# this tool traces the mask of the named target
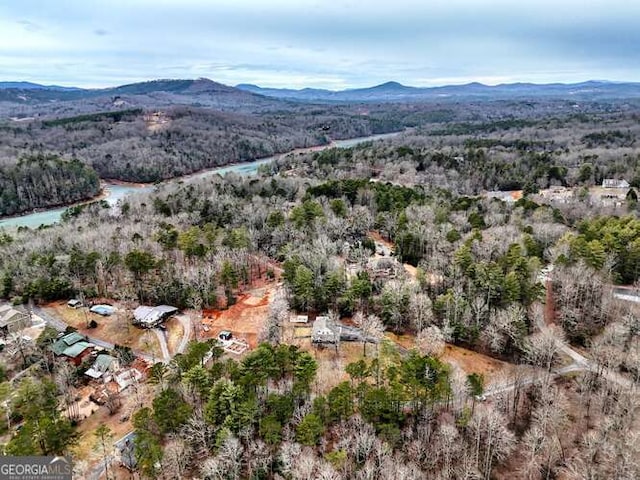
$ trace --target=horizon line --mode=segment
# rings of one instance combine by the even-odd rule
[[[348,87],[336,90],[328,88],[306,86],[299,88],[284,86],[262,86],[258,83],[250,82],[241,82],[231,85],[206,77],[181,78],[177,77],[167,77],[163,78],[154,78],[105,86],[81,87],[73,84],[42,82],[35,80],[0,80],[0,84],[5,83],[28,83],[47,88],[75,88],[85,90],[103,90],[144,83],[148,83],[160,81],[189,81],[206,80],[234,88],[238,86],[251,86],[263,89],[301,91],[306,89],[319,90],[331,92],[338,92],[373,88],[389,84],[397,84],[403,87],[421,89],[431,89],[447,87],[466,86],[475,84],[490,87],[495,87],[524,84],[538,86],[561,85],[567,86],[588,83],[619,84],[640,84],[640,81],[624,80],[589,79],[578,81],[560,81],[538,82],[523,80],[515,80],[511,82],[502,82],[496,83],[479,81],[470,79],[461,83],[456,82],[427,85],[416,85],[406,84],[396,80],[390,80],[366,86]]]

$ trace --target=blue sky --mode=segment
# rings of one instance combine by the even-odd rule
[[[157,78],[188,78],[207,77],[226,84],[251,83],[274,87],[315,87],[335,89],[368,86],[391,80],[418,87],[479,81],[490,84],[519,81],[548,82],[571,82],[592,79],[640,81],[640,0],[328,0],[322,1],[288,0],[0,0],[0,80],[22,80],[89,87],[110,86]]]

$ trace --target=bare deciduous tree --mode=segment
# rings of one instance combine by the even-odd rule
[[[418,350],[421,354],[436,357],[440,357],[444,352],[446,344],[445,342],[445,338],[440,328],[434,325],[432,325],[419,332],[416,338],[416,343]]]
[[[357,312],[353,318],[354,323],[361,329],[363,348],[363,355],[366,356],[366,344],[369,342],[377,344],[384,335],[385,328],[383,323],[377,316],[372,314],[368,315],[365,315],[361,312]]]

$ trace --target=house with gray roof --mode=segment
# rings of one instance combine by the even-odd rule
[[[97,357],[92,366],[84,374],[93,379],[98,379],[102,378],[104,380],[110,377],[110,374],[118,370],[118,362],[116,358],[108,354],[101,354],[97,356]]]
[[[5,337],[10,333],[14,333],[30,326],[30,316],[23,311],[6,304],[0,305],[0,335],[5,336]]]
[[[336,345],[339,343],[342,329],[339,325],[335,325],[328,316],[318,316],[315,320],[313,326],[311,339],[313,344],[332,344]]]
[[[630,186],[629,182],[623,179],[624,180],[614,179],[604,179],[602,183],[602,187],[604,188],[623,189],[628,189]]]
[[[145,306],[140,306],[135,309],[133,313],[134,317],[134,323],[144,328],[152,328],[156,327],[173,315],[178,312],[178,308],[166,305],[160,305],[155,307]]]

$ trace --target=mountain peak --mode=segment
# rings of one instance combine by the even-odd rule
[[[406,89],[412,87],[408,87],[396,81],[389,81],[373,87],[371,87],[372,89],[389,90]]]

